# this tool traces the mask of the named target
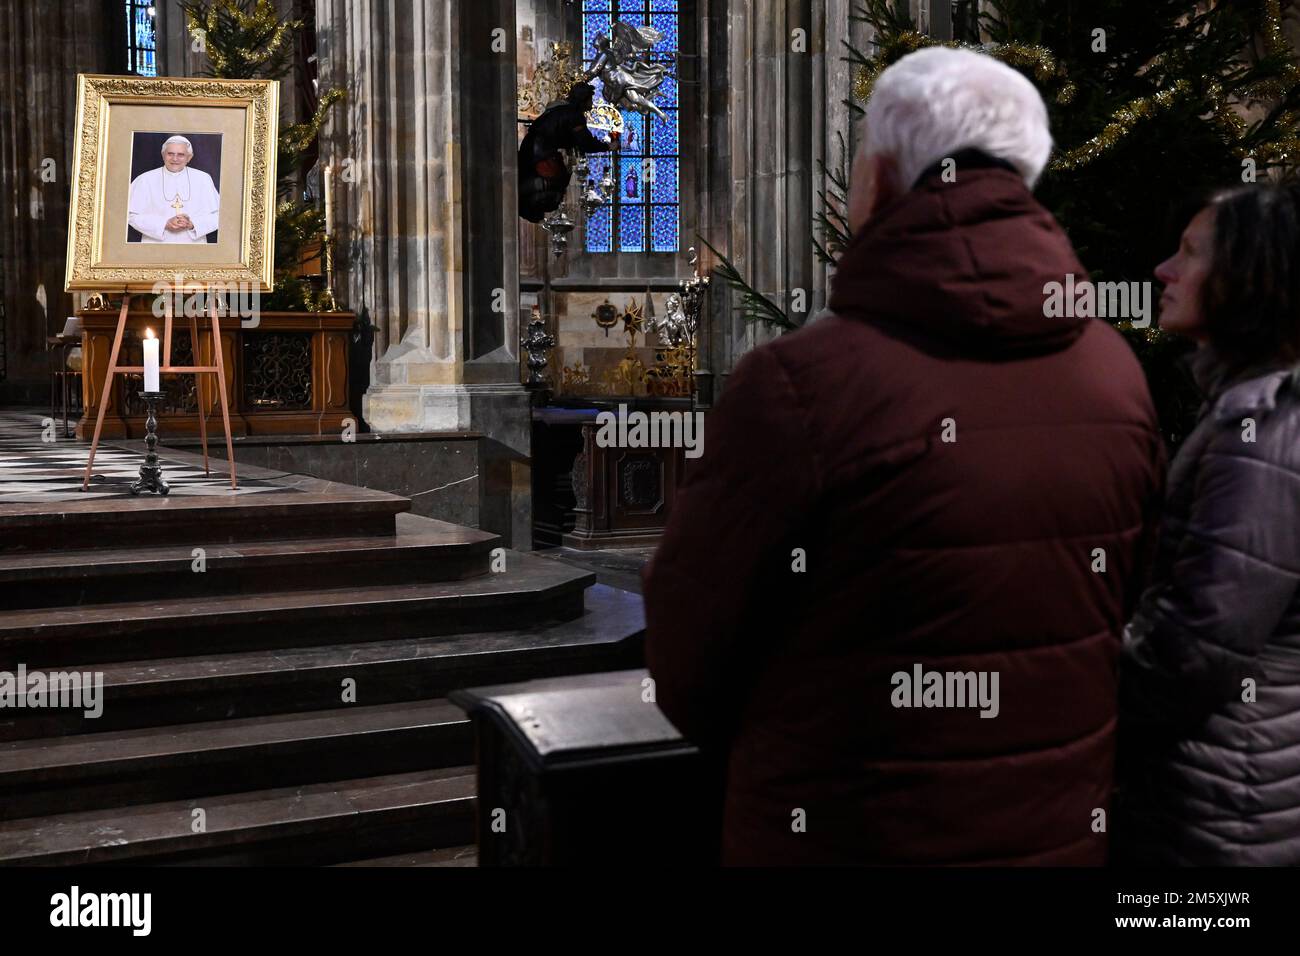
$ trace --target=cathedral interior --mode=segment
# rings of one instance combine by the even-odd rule
[[[1265,495],[1263,478],[1211,478],[1224,458],[1207,421],[1286,410],[1300,340],[1281,342],[1300,293],[1278,292],[1276,352],[1224,373],[1204,357],[1229,354],[1219,324],[1176,326],[1191,275],[1238,256],[1216,295],[1256,268],[1245,313],[1264,315],[1263,290],[1288,283],[1289,197],[1300,147],[1300,18],[1289,1],[1133,3],[1128,0],[868,0],[0,0],[0,867],[483,867],[843,863],[1105,867],[1122,844],[1187,863],[1300,864],[1297,664],[1300,576],[1293,522],[1300,483]],[[1221,663],[1231,680],[1261,681],[1261,703],[1233,692],[1185,738],[1127,731],[1124,668],[1203,681]],[[1277,476],[1300,471],[1280,425],[1240,439]],[[959,138],[928,154],[923,121],[1017,135]],[[1089,270],[1110,286],[1111,314],[1073,311]],[[1250,508],[1229,512],[1194,503],[1222,488],[1253,490]],[[1228,211],[1257,176],[1272,203],[1230,220]],[[1194,760],[1232,748],[1245,752],[1196,777]],[[1195,604],[1182,631],[1166,637],[1178,595]],[[1248,258],[1277,214],[1274,257]],[[923,89],[926,109],[871,110]],[[1038,301],[1061,276],[1069,313]],[[1006,95],[983,112],[933,104]],[[952,674],[970,674],[971,699],[954,704]],[[1250,647],[1240,620],[1269,613]],[[1143,785],[1164,795],[1141,817]]]
[[[845,0],[491,0],[209,2],[62,0],[46,4],[5,3],[0,132],[4,145],[3,314],[3,481],[0,485],[4,666],[104,673],[102,716],[18,706],[4,713],[0,861],[11,864],[201,862],[326,864],[373,861],[454,866],[543,861],[536,837],[481,850],[475,794],[512,771],[492,692],[523,681],[573,683],[573,700],[642,679],[640,571],[662,534],[687,460],[681,447],[606,448],[596,440],[601,411],[708,413],[739,354],[780,331],[739,313],[737,292],[711,274],[724,262],[800,319],[823,308],[829,266],[817,258],[810,220],[853,143],[848,101],[854,72],[834,49],[862,31]],[[145,327],[163,324],[158,306],[113,286],[68,291],[82,74],[184,84],[215,76],[276,76],[280,132],[308,127],[290,164],[281,143],[276,221],[274,281],[213,332],[205,307],[178,298],[156,401],[142,397]],[[591,152],[562,147],[566,183],[534,218],[525,207],[539,199],[520,144],[536,123],[539,150],[557,154],[537,121],[584,80],[595,94],[586,122]],[[133,487],[146,446],[154,442],[168,496]],[[657,713],[644,746],[667,752],[687,746]],[[296,793],[339,808],[300,826]],[[189,812],[201,802],[223,824],[195,837]],[[166,373],[223,359],[224,378]],[[190,174],[204,163],[202,134],[189,134]],[[508,808],[549,827],[529,800]],[[554,759],[600,744],[575,738]]]

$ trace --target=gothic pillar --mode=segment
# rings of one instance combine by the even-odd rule
[[[845,102],[851,95],[853,68],[845,62],[843,41],[851,40],[862,49],[864,28],[849,19],[853,0],[702,0],[704,35],[711,46],[707,131],[710,138],[710,230],[726,244],[721,247],[750,283],[802,322],[824,309],[832,267],[819,261],[813,248],[814,216],[824,207],[819,194],[832,186],[819,163],[835,171],[841,164],[841,135],[849,164],[856,144],[855,113]],[[747,324],[734,313],[735,296],[715,282],[705,351],[716,378],[723,380],[744,351],[777,335],[778,330]]]
[[[0,204],[0,268],[3,272],[4,372],[0,395],[12,401],[44,402],[49,384],[45,337],[62,329],[73,303],[64,290],[68,206],[75,135],[76,78],[77,72],[108,72],[112,29],[102,0],[51,0],[41,3],[0,3]]]
[[[472,4],[450,4],[439,0],[315,0],[322,87],[344,86],[348,97],[333,112],[322,139],[322,158],[335,168],[339,281],[344,303],[377,327],[370,385],[363,399],[363,416],[372,430],[383,432],[479,431],[487,438],[482,459],[498,472],[484,477],[512,502],[507,519],[524,547],[527,468],[531,429],[529,395],[519,383],[518,342],[515,138],[514,0],[477,0]]]
[[[380,432],[469,428],[470,385],[517,386],[517,306],[508,294],[507,269],[513,270],[513,222],[506,217],[506,203],[513,200],[513,171],[502,127],[513,121],[512,102],[487,101],[492,90],[513,92],[513,3],[490,0],[463,10],[439,0],[318,0],[318,23],[323,85],[344,85],[349,97],[336,111],[325,136],[328,161],[341,170],[336,198],[341,235],[340,276],[350,306],[363,310],[378,328],[371,386],[365,404],[367,422]],[[493,50],[493,24],[504,24],[503,50]]]

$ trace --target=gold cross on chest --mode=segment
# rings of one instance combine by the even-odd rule
[[[183,208],[183,204],[179,197],[179,193],[170,204],[173,209],[179,212]]]

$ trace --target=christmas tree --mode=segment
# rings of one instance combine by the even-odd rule
[[[1017,69],[1035,83],[1047,104],[1056,148],[1035,194],[1061,223],[1096,281],[1152,281],[1154,267],[1175,250],[1179,230],[1212,191],[1270,176],[1289,177],[1300,154],[1300,65],[1283,31],[1283,17],[1292,4],[1281,0],[1200,0],[993,0],[984,4],[956,3],[953,44],[981,50]],[[1144,364],[1167,438],[1176,445],[1191,427],[1200,400],[1176,359],[1190,346],[1156,329],[1137,329],[1120,324]],[[863,0],[852,16],[874,29],[874,47],[869,53],[850,47],[846,56],[856,67],[852,105],[860,113],[876,78],[887,66],[911,52],[940,42],[919,32],[904,0]],[[849,237],[843,213],[847,188],[847,162],[842,143],[837,166],[825,170],[830,186],[814,225],[818,255],[832,262]],[[738,293],[738,310],[749,318],[785,328],[797,325],[797,318],[753,289],[723,256],[718,273]]]
[[[303,21],[281,19],[272,0],[180,0],[191,35],[207,55],[211,67],[207,75],[220,78],[284,80],[294,68],[294,43]],[[307,249],[318,248],[325,236],[324,210],[299,198],[297,181],[304,156],[313,148],[329,108],[345,96],[343,89],[333,88],[320,93],[310,120],[284,128],[279,135],[277,154],[278,175],[275,246],[275,289],[262,303],[267,310],[314,311],[320,307],[320,289],[300,273]]]

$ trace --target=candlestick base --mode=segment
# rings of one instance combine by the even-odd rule
[[[133,496],[145,491],[165,496],[169,494],[170,488],[162,477],[162,470],[156,453],[157,435],[156,403],[164,397],[164,393],[141,391],[140,396],[145,402],[147,407],[145,440],[146,446],[145,460],[140,467],[139,477],[130,487],[130,492]]]

